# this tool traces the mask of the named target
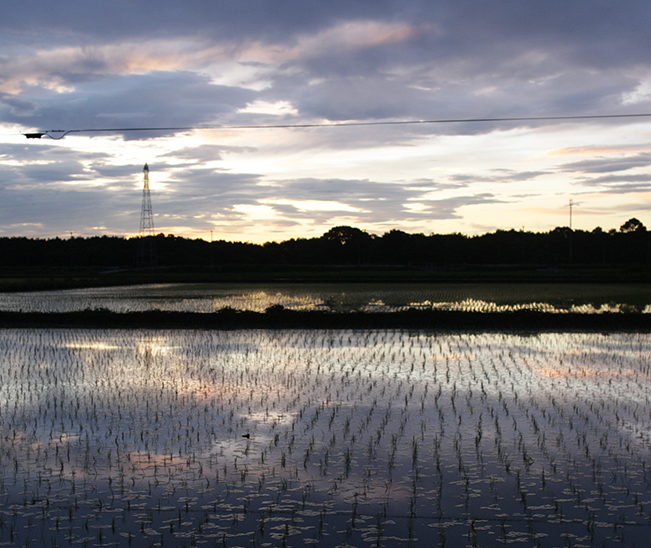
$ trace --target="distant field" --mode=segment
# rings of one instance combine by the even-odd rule
[[[651,312],[651,286],[646,284],[508,283],[429,283],[421,282],[399,283],[376,282],[356,283],[232,283],[154,284],[60,290],[0,293],[0,311],[45,312],[68,312],[102,309],[120,313],[154,311],[211,313],[227,308],[245,311],[263,312],[273,306],[295,311],[365,312],[400,312],[408,309],[473,312],[511,312],[520,310],[553,313]]]

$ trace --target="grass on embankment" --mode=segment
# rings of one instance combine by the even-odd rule
[[[228,329],[422,329],[464,331],[500,331],[507,330],[530,331],[550,331],[651,332],[651,314],[629,313],[584,314],[576,313],[556,314],[528,311],[503,312],[499,313],[447,311],[410,309],[403,312],[379,313],[350,312],[338,313],[315,311],[292,311],[276,306],[264,313],[226,309],[213,313],[172,312],[155,310],[146,312],[116,313],[106,310],[90,310],[62,313],[42,313],[0,312],[0,327],[37,328],[45,327],[82,328],[151,328]]]

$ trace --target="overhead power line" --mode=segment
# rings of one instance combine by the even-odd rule
[[[651,113],[638,113],[634,114],[573,115],[561,116],[542,116],[520,117],[440,119],[422,120],[357,121],[295,124],[245,125],[220,125],[198,126],[164,127],[99,128],[77,129],[61,129],[24,133],[28,139],[37,139],[44,136],[57,140],[62,138],[71,133],[114,133],[148,131],[158,131],[162,132],[173,131],[214,130],[276,129],[344,127],[369,126],[412,125],[466,123],[510,122],[531,121],[555,121],[636,118],[651,117]]]

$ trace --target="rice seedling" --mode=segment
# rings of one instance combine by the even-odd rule
[[[294,310],[313,310],[378,312],[401,311],[411,308],[430,310],[457,310],[473,312],[507,312],[527,310],[561,314],[572,312],[597,314],[636,311],[650,312],[649,289],[641,284],[626,285],[576,284],[463,284],[437,285],[416,283],[396,284],[374,284],[320,285],[304,284],[255,286],[250,284],[160,284],[51,291],[4,293],[0,302],[0,310],[21,311],[63,312],[91,310],[108,310],[118,312],[157,310],[195,312],[216,312],[222,310],[250,310],[260,312],[278,307]]]
[[[535,546],[588,545],[644,545],[651,522],[651,395],[650,343],[644,336],[627,334],[455,334],[397,331],[166,331],[0,330],[0,544],[25,545],[200,546],[266,546],[419,545],[430,541],[442,546],[493,546],[519,541]]]

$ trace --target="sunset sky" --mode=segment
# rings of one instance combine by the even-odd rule
[[[629,1],[400,0],[167,0],[59,1],[23,0],[4,4],[0,21],[0,236],[55,237],[138,234],[144,163],[149,163],[156,232],[194,237],[257,242],[319,236],[335,225],[352,225],[379,235],[394,228],[408,232],[481,234],[499,229],[542,231],[569,225],[569,200],[573,200],[573,229],[617,228],[633,216],[651,228],[651,117],[523,122],[478,122],[301,128],[213,129],[218,126],[315,124],[454,119],[651,114],[651,2]],[[72,133],[59,140],[27,140],[22,133],[36,130],[192,127],[200,130]]]

